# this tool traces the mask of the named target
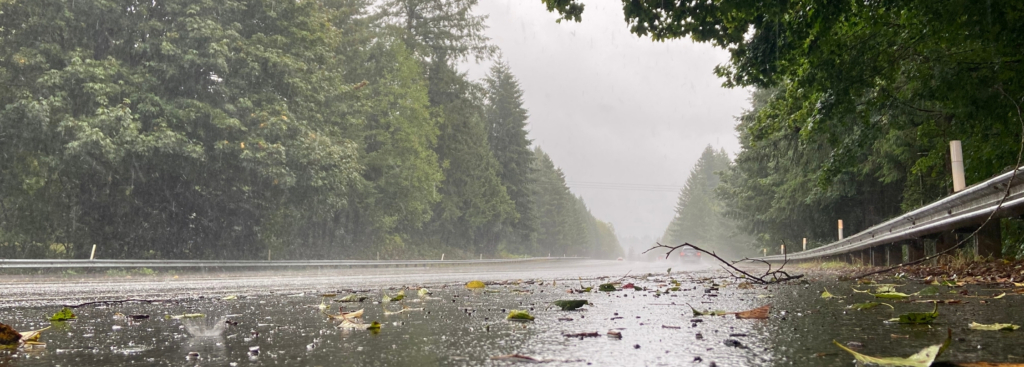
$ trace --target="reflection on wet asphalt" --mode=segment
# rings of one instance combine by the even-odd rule
[[[1019,294],[997,299],[979,298],[1003,292],[976,287],[942,289],[938,299],[959,298],[968,303],[939,306],[940,318],[933,326],[907,326],[883,323],[895,314],[886,306],[860,312],[846,309],[849,304],[871,300],[869,295],[852,293],[851,282],[811,279],[809,283],[739,289],[736,281],[715,270],[665,273],[664,264],[592,262],[533,268],[528,273],[515,268],[466,270],[459,273],[412,271],[358,278],[314,274],[216,281],[192,278],[156,291],[136,280],[125,283],[119,295],[111,282],[95,282],[83,288],[103,297],[80,297],[76,300],[129,298],[143,292],[179,298],[178,303],[133,303],[76,309],[80,320],[56,324],[42,335],[47,348],[28,352],[0,352],[0,362],[15,366],[206,365],[256,366],[261,365],[315,366],[484,366],[517,364],[509,360],[491,360],[494,356],[518,354],[548,361],[546,365],[645,366],[751,366],[784,365],[813,366],[853,366],[853,358],[832,345],[832,340],[863,343],[862,353],[878,356],[908,356],[923,347],[943,342],[947,328],[953,329],[954,343],[940,360],[1021,362],[1021,333],[971,331],[968,322],[1020,324],[1024,319]],[[62,301],[43,301],[48,290],[57,298],[75,292],[55,285],[37,286],[33,293],[18,287],[15,294],[38,300],[19,304],[6,296],[13,285],[3,285],[4,301],[0,308],[0,320],[22,331],[43,328]],[[378,334],[363,330],[342,330],[318,311],[323,293],[338,293],[338,299],[353,289],[370,297],[364,303],[339,303],[326,299],[331,311],[365,309],[364,322],[380,321],[383,326]],[[687,303],[701,310],[743,311],[772,303],[769,320],[744,320],[729,316],[694,316]],[[623,280],[649,289],[569,294],[566,290],[616,280],[631,269],[630,276]],[[593,303],[577,311],[561,311],[550,303],[560,299],[586,299]],[[898,313],[931,310],[931,304],[890,301]],[[504,319],[510,309],[526,309],[537,319],[532,322],[511,322]],[[404,302],[380,304],[382,289],[392,296],[399,290],[390,287],[408,287]],[[489,285],[485,290],[467,290],[461,283],[474,279],[509,283]],[[204,312],[204,319],[165,319],[163,315],[178,315]],[[425,300],[414,290],[417,285],[428,285],[433,294]],[[149,319],[130,322],[116,315],[151,314]],[[926,285],[909,283],[898,290],[911,294]],[[843,299],[820,299],[824,286]],[[562,335],[597,332],[599,337],[566,337]],[[424,310],[388,315],[405,307]],[[665,293],[675,279],[679,281],[679,290]],[[607,337],[609,330],[621,331],[621,339]],[[226,295],[240,295],[236,300],[220,300]],[[951,294],[964,289],[969,295]]]

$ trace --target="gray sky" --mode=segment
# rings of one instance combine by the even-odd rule
[[[476,12],[490,15],[488,34],[501,51],[524,90],[525,106],[529,111],[529,136],[548,153],[565,174],[572,191],[583,198],[596,217],[613,224],[619,236],[660,236],[672,217],[678,192],[705,146],[723,147],[733,156],[739,148],[734,128],[735,119],[747,105],[748,91],[740,89],[725,89],[713,72],[713,67],[728,60],[728,52],[686,40],[658,43],[630,34],[624,20],[620,2],[607,0],[587,1],[582,23],[555,23],[556,15],[548,12],[540,1],[506,0],[481,0]],[[489,65],[468,65],[471,77],[481,78]]]

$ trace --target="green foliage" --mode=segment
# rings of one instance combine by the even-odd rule
[[[510,311],[506,318],[507,320],[522,321],[532,321],[536,319],[525,310],[510,310]]]
[[[526,126],[528,115],[523,105],[523,92],[507,63],[498,61],[492,67],[484,82],[486,103],[485,112],[488,129],[488,140],[491,151],[498,163],[498,176],[515,206],[515,216],[509,218],[505,226],[510,237],[507,245],[510,252],[525,253],[530,252],[536,222],[531,195],[533,185],[532,174],[534,155],[530,148],[531,140],[527,137]]]
[[[727,87],[755,87],[752,110],[741,119],[739,130],[743,148],[727,178],[723,196],[731,213],[764,247],[807,237],[818,243],[834,240],[835,219],[842,219],[853,232],[951,193],[948,141],[962,140],[968,184],[978,182],[1013,166],[1021,142],[1022,122],[1018,107],[1024,99],[1024,63],[1019,52],[1024,46],[1024,3],[1011,1],[976,3],[962,0],[939,3],[922,0],[853,2],[724,0],[715,2],[686,0],[678,1],[623,1],[624,16],[632,33],[659,41],[682,38],[705,42],[730,51],[730,62],[715,68]],[[548,8],[578,22],[582,8],[577,0],[544,0]],[[1019,244],[1007,249],[1019,254]]]
[[[75,319],[77,319],[77,317],[69,307],[63,307],[62,310],[56,313],[48,319],[51,321],[65,321]]]
[[[587,304],[589,302],[586,300],[558,300],[552,303],[564,311],[568,311],[575,310]]]
[[[433,257],[446,251],[457,258],[487,254],[541,255],[533,207],[535,153],[529,150],[521,91],[508,65],[498,63],[482,84],[472,81],[457,67],[462,60],[487,60],[496,50],[484,34],[486,17],[473,14],[474,0],[393,0],[253,1],[173,0],[126,5],[114,0],[76,2],[45,0],[25,2],[0,2],[0,106],[0,212],[0,258],[87,258],[93,243],[103,257],[264,259],[313,258]],[[616,244],[610,225],[595,221],[571,193],[558,204],[573,220],[545,235],[569,239],[563,249],[585,257],[588,248],[613,255]]]

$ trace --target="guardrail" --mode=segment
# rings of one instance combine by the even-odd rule
[[[1017,176],[1010,182],[1013,171],[1004,173],[923,207],[889,220],[863,231],[827,245],[805,251],[762,257],[758,259],[772,262],[809,260],[845,254],[902,241],[951,230],[979,225],[995,211],[999,202],[1007,191],[1007,184],[1010,184],[1009,195],[992,218],[998,218],[1019,215],[1024,211],[1024,166],[1017,168]]]
[[[212,260],[107,260],[49,259],[0,259],[0,269],[51,268],[130,268],[207,267],[213,268],[224,267],[234,268],[242,267],[317,267],[363,268],[384,267],[416,267],[493,264],[554,261],[577,260],[588,259],[579,257],[542,257],[538,258],[504,259],[458,260],[337,260],[276,260],[272,261],[258,260],[239,260],[235,261],[227,260],[220,261]]]

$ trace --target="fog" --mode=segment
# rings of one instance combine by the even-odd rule
[[[613,223],[619,237],[660,237],[673,216],[677,195],[694,163],[708,144],[723,148],[732,155],[739,149],[734,129],[735,119],[747,105],[748,91],[744,89],[725,89],[712,71],[715,66],[729,61],[726,51],[685,39],[659,43],[630,34],[618,2],[587,1],[582,23],[556,22],[557,16],[537,2],[513,0],[482,0],[475,11],[489,15],[487,34],[502,53],[500,57],[507,61],[521,84],[530,116],[528,129],[535,145],[542,147],[562,169],[573,192],[582,196],[596,218]],[[483,77],[489,64],[466,63],[473,78]]]

